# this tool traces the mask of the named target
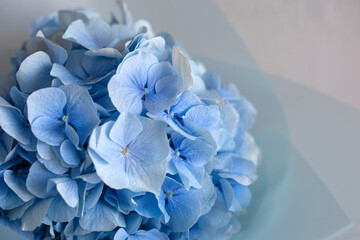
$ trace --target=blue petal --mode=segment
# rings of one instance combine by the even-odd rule
[[[69,207],[73,208],[79,205],[79,199],[78,186],[75,180],[65,177],[62,178],[58,178],[50,179],[49,183],[47,187],[48,189],[50,188],[51,190],[51,185],[56,185],[56,188],[59,193]],[[49,184],[52,183],[54,184]]]
[[[197,106],[193,107],[186,112],[185,117],[194,123],[197,127],[202,128],[209,130],[213,129],[218,123],[220,119],[220,112],[218,107],[213,105],[209,106]]]
[[[108,188],[105,193],[105,199],[109,204],[113,206],[119,211],[125,214],[129,214],[130,211],[134,210],[137,206],[133,199],[133,197],[130,191],[126,189],[119,190],[115,190]]]
[[[45,43],[46,44],[49,51],[50,56],[53,63],[64,64],[67,58],[67,51],[62,47],[47,39],[41,31],[39,31],[36,35],[36,36],[41,38]]]
[[[143,217],[136,213],[136,212],[132,212],[127,215],[126,216],[126,226],[125,230],[130,234],[133,234],[137,232],[139,228],[142,223]]]
[[[70,72],[72,74],[76,77],[80,79],[86,79],[88,76],[82,65],[82,61],[85,55],[86,50],[81,49],[79,50],[72,50],[70,53],[66,63],[65,66]]]
[[[75,147],[71,142],[70,140],[66,140],[61,144],[60,148],[60,152],[63,159],[66,163],[72,166],[77,166],[81,161],[81,157]]]
[[[94,207],[99,200],[100,197],[102,193],[104,186],[104,185],[102,182],[98,184],[95,187],[88,191],[88,193],[85,200],[85,207],[86,209],[90,209]]]
[[[62,83],[66,85],[75,84],[80,84],[84,83],[84,81],[75,76],[70,73],[68,69],[61,65],[56,63],[54,63],[50,72],[51,76],[58,78]]]
[[[232,189],[234,194],[234,198],[230,207],[229,210],[235,212],[244,211],[246,207],[247,208],[250,203],[251,199],[251,194],[250,190],[246,187],[242,185],[238,184],[234,184],[236,185],[232,185]]]
[[[28,176],[26,182],[26,186],[29,191],[37,197],[40,198],[45,198],[50,197],[56,195],[56,192],[52,191],[51,192],[47,192],[47,183],[49,179],[57,177],[56,176],[56,175],[47,170],[39,161],[36,161],[30,168]]]
[[[134,210],[142,216],[149,218],[160,217],[161,215],[161,211],[158,206],[158,202],[156,198],[153,194],[149,193],[144,194],[146,195],[135,197],[134,200],[138,206],[138,207]]]
[[[188,60],[181,51],[179,47],[178,46],[174,46],[172,52],[172,61],[174,68],[175,69],[182,80],[182,91],[187,91],[191,89],[193,85],[193,79],[191,73],[191,69],[190,64]]]
[[[88,49],[98,49],[99,47],[93,39],[88,30],[84,22],[83,21],[79,19],[71,23],[67,29],[63,36],[63,38],[68,40],[79,44]]]
[[[86,230],[91,231],[99,232],[100,231],[111,231],[117,227],[125,227],[125,220],[123,215],[118,211],[112,207],[102,200],[101,200],[91,209],[85,211],[84,216],[79,220],[80,226]],[[94,221],[94,219],[101,219],[101,221]]]
[[[0,97],[0,125],[3,130],[8,134],[20,142],[26,145],[29,145],[31,140],[32,136],[31,132],[28,126],[26,126],[26,120],[19,109],[16,108],[11,105],[4,99]]]
[[[186,163],[183,159],[179,158],[174,158],[173,161],[178,173],[185,188],[188,189],[191,187],[197,188],[201,188],[202,180],[205,172],[204,167],[194,167]]]
[[[140,114],[142,110],[142,104],[141,99],[143,95],[143,91],[145,87],[147,80],[147,74],[151,65],[157,63],[158,61],[154,55],[142,53],[141,52],[137,54],[130,57],[123,62],[119,70],[118,74],[114,75],[110,81],[108,87],[109,95],[114,105],[119,112],[130,112],[136,114]]]
[[[49,56],[44,52],[39,51],[29,56],[22,62],[18,71],[16,74],[17,81],[22,92],[26,93],[30,93],[38,89],[51,86],[52,77],[50,76],[51,64],[52,66]]]
[[[195,197],[187,195],[178,195],[168,200],[168,204],[166,206],[166,210],[170,217],[170,221],[166,224],[175,232],[183,232],[188,230],[196,223],[200,216],[201,212],[201,206],[199,202]]]
[[[86,138],[90,135],[92,131],[100,122],[97,115],[96,109],[91,97],[86,89],[76,85],[68,85],[66,86],[61,86],[60,89],[64,91],[67,98],[67,102],[66,109],[68,116],[69,121],[76,129],[82,144],[85,142]]]
[[[202,78],[205,84],[207,89],[212,90],[219,91],[221,88],[221,80],[219,76],[216,72],[212,71],[206,71],[202,76]]]
[[[24,231],[31,231],[35,230],[36,227],[40,226],[53,200],[52,198],[47,198],[49,199],[38,199],[31,207],[26,210],[22,218],[21,219],[21,230]]]
[[[16,176],[12,170],[6,170],[4,173],[4,180],[5,182],[9,187],[12,190],[25,202],[29,201],[35,197],[26,189],[25,182],[22,178]]]
[[[33,121],[31,125],[31,129],[35,136],[40,140],[49,144],[53,146],[57,146],[61,144],[64,139],[64,132],[63,128],[64,124],[62,121],[49,117],[45,116],[42,116],[37,118]]]
[[[186,139],[185,140],[181,142],[180,149],[181,156],[185,157],[186,158],[186,162],[193,166],[197,167],[202,166],[209,162],[211,159],[213,155],[213,151],[214,151],[212,147],[201,139],[190,140]]]
[[[249,186],[252,183],[257,179],[256,168],[256,167],[253,162],[241,158],[235,157],[233,157],[232,160],[231,164],[232,168],[228,171],[222,172],[220,170],[219,176],[223,177],[224,178],[231,178],[233,179],[237,182],[245,186]]]
[[[107,47],[114,40],[114,36],[112,32],[112,30],[109,24],[102,19],[100,18],[94,18],[89,21],[89,22],[87,26],[88,30],[92,37],[99,49],[100,48]]]
[[[23,110],[25,109],[26,101],[28,96],[29,95],[22,92],[15,86],[11,87],[9,95],[10,95],[11,99],[14,103],[19,109]]]
[[[134,115],[127,112],[121,114],[120,115],[110,131],[110,138],[124,148],[128,146],[128,144],[134,140],[143,131],[143,127],[141,123],[138,118]]]
[[[157,113],[161,112],[165,110],[173,104],[176,98],[178,91],[176,87],[176,83],[178,79],[177,77],[173,76],[167,76],[157,81],[155,89],[156,93],[145,96],[145,101],[144,105],[148,111],[153,113]]]
[[[66,104],[66,97],[63,91],[57,88],[47,88],[36,91],[29,96],[27,100],[28,112],[28,118],[31,125],[34,120],[40,117],[51,117],[55,119],[60,119],[63,115],[63,110]]]
[[[114,238],[114,240],[169,240],[168,236],[156,229],[152,229],[148,231],[142,230],[137,231],[135,234],[131,235],[130,235],[123,229],[119,229],[115,235]]]
[[[78,207],[71,208],[68,205],[60,195],[59,195],[55,197],[50,206],[47,214],[51,221],[60,222],[67,222],[72,220],[76,216],[78,211]]]

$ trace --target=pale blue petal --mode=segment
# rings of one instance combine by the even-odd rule
[[[102,182],[98,184],[95,187],[88,191],[88,193],[85,200],[85,207],[86,209],[90,209],[94,207],[99,200],[100,197],[102,193],[104,186],[104,185]]]
[[[46,160],[54,158],[56,158],[55,151],[54,153],[53,147],[39,140],[38,142],[37,140],[37,152],[41,158],[45,159]]]
[[[118,211],[112,207],[102,200],[101,200],[91,209],[85,211],[84,216],[79,220],[80,226],[86,230],[91,231],[99,232],[100,231],[111,231],[117,227],[125,227],[125,219],[123,215]],[[94,219],[101,219],[101,221],[94,221]]]
[[[31,207],[26,210],[22,218],[21,219],[21,230],[24,231],[32,231],[39,226],[40,226],[53,200],[52,198],[47,198],[49,199],[38,199]]]
[[[220,112],[218,107],[213,105],[209,106],[197,106],[193,107],[186,112],[185,117],[194,123],[197,127],[202,128],[209,130],[213,129],[218,123],[220,119]]]
[[[185,140],[181,142],[180,149],[181,156],[185,157],[186,161],[186,162],[195,167],[203,166],[204,165],[210,161],[213,155],[214,150],[213,150],[212,146],[211,146],[201,139],[197,139],[193,140],[185,139]]]
[[[4,99],[0,97],[0,125],[3,130],[8,134],[20,142],[26,145],[29,145],[31,140],[32,136],[30,129],[26,124],[26,120],[19,109],[16,108],[11,105]]]
[[[67,122],[65,124],[64,132],[67,137],[72,143],[74,146],[78,146],[79,144],[79,136],[75,129]]]
[[[112,31],[112,29],[109,24],[102,19],[100,18],[93,18],[88,22],[87,27],[88,30],[92,37],[92,38],[98,47],[99,48],[107,47],[114,39],[114,35]]]
[[[105,193],[105,197],[104,198],[109,204],[113,206],[119,211],[125,214],[129,214],[129,212],[134,210],[137,206],[133,199],[132,193],[129,190],[125,189],[120,190],[116,190],[109,188],[108,188]]]
[[[40,140],[49,144],[53,146],[59,146],[62,142],[64,139],[64,123],[60,120],[45,116],[42,116],[37,118],[33,121],[31,125],[31,129],[35,136]]]
[[[198,200],[194,196],[183,194],[173,196],[171,199],[168,199],[168,203],[166,206],[166,210],[170,217],[170,221],[166,224],[175,232],[183,232],[188,230],[196,223],[200,216],[201,210],[201,206]]]
[[[71,23],[67,29],[63,36],[63,38],[68,40],[79,44],[88,49],[98,49],[99,47],[92,37],[87,28],[87,27],[83,21],[79,19]]]
[[[23,110],[25,109],[26,101],[28,96],[29,95],[22,92],[15,86],[11,87],[9,95],[10,95],[11,99],[14,103],[19,109]]]
[[[50,197],[56,195],[56,192],[52,191],[51,192],[47,192],[47,183],[49,179],[57,177],[56,176],[56,175],[47,170],[39,161],[35,161],[30,168],[28,176],[26,182],[26,186],[29,191],[37,197],[40,198],[45,198]]]
[[[220,179],[219,182],[223,196],[224,199],[226,204],[227,208],[231,208],[229,207],[231,206],[235,196],[234,195],[233,190],[230,183],[225,179]]]
[[[78,186],[75,180],[65,177],[62,178],[58,178],[50,179],[50,182],[54,183],[56,186],[56,188],[59,193],[69,207],[73,208],[79,205],[79,197]]]
[[[46,88],[37,91],[33,93],[28,97],[27,101],[28,113],[28,118],[31,125],[35,119],[39,117],[50,117],[56,119],[61,119],[63,116],[63,110],[67,102],[64,92],[57,88]]]
[[[219,91],[221,88],[221,80],[219,76],[216,72],[212,71],[206,71],[202,76],[202,78],[205,84],[207,89],[212,90]]]
[[[148,73],[148,88],[153,89],[154,89],[157,82],[159,80],[167,76],[176,76],[176,73],[169,62],[159,62],[161,63],[154,64],[149,68]]]
[[[75,76],[80,79],[86,79],[88,76],[82,65],[82,61],[85,55],[86,50],[82,49],[77,50],[76,48],[76,50],[72,50],[69,55],[67,61],[65,65],[66,69],[67,69]]]
[[[79,153],[75,147],[70,140],[66,140],[61,144],[60,148],[60,152],[63,159],[66,163],[72,166],[77,166],[81,161],[81,157]]]
[[[147,218],[161,217],[161,211],[158,206],[158,202],[154,194],[148,193],[144,194],[146,195],[135,197],[134,200],[138,206],[137,207],[135,210],[138,214]]]
[[[71,208],[68,205],[60,195],[59,195],[55,197],[50,206],[47,214],[50,219],[51,220],[57,222],[66,222],[70,221],[76,217],[78,211],[78,207]]]
[[[33,92],[38,89],[50,86],[52,78],[50,75],[51,65],[51,61],[48,55],[44,52],[40,52],[33,53],[33,54],[29,56],[22,62],[18,71],[16,74],[17,81],[22,92],[29,93]]]
[[[61,65],[56,63],[54,63],[50,72],[51,76],[58,78],[62,83],[66,85],[75,84],[80,84],[84,83],[84,81],[75,76],[70,73],[68,69]]]
[[[190,92],[183,92],[181,95],[174,104],[171,109],[171,112],[180,116],[184,116],[189,109],[196,106],[203,105],[203,104],[199,98],[194,93]]]
[[[4,180],[5,182],[11,190],[13,190],[16,195],[18,196],[25,202],[29,201],[34,198],[34,195],[32,194],[26,189],[25,182],[23,179],[13,174],[15,173],[11,170],[6,170],[4,173]]]
[[[116,233],[114,237],[114,240],[127,240],[129,235],[123,228],[120,228]]]
[[[53,63],[64,64],[67,58],[67,51],[62,47],[51,41],[47,39],[41,31],[39,31],[36,35],[36,36],[41,38],[45,43],[46,44],[49,51],[50,56]]]
[[[143,127],[141,123],[138,118],[134,115],[127,112],[125,112],[121,114],[120,115],[114,125],[113,125],[109,135],[112,140],[117,143],[124,148],[128,146],[128,144],[134,140],[143,131]]]
[[[21,218],[24,214],[27,209],[34,204],[34,203],[36,199],[37,198],[33,198],[33,199],[29,201],[18,207],[8,211],[8,217],[10,221],[14,221]]]
[[[205,171],[204,172],[204,167],[194,167],[186,163],[184,159],[178,158],[174,158],[173,161],[181,180],[184,185],[185,188],[188,189],[191,187],[197,188],[201,188],[202,181]]]
[[[114,75],[110,81],[108,87],[109,95],[114,105],[119,112],[130,112],[136,114],[140,114],[142,109],[142,104],[141,99],[143,95],[143,91],[145,87],[147,80],[147,74],[150,67],[158,61],[154,55],[143,53],[141,52],[137,54],[130,57],[123,62],[119,70],[118,74]]]
[[[177,77],[173,76],[167,76],[157,81],[156,85],[155,94],[150,94],[145,96],[145,100],[144,104],[146,108],[149,112],[156,113],[162,112],[168,108],[175,102],[178,91],[176,87],[176,83],[178,79]]]
[[[250,203],[251,199],[251,194],[250,190],[246,187],[245,186],[238,184],[236,184],[232,186],[232,189],[234,194],[234,198],[230,207],[229,210],[235,212],[243,211],[247,208]]]
[[[179,47],[178,46],[174,46],[172,52],[172,61],[174,68],[182,80],[182,91],[187,91],[191,89],[193,85],[193,79],[191,73],[191,68],[190,64],[188,60],[181,51]]]
[[[130,234],[133,234],[137,232],[139,228],[142,223],[143,217],[138,214],[135,212],[130,212],[129,214],[125,216],[126,222],[126,226],[125,230]]]
[[[252,183],[257,179],[256,168],[256,167],[253,162],[241,158],[235,157],[232,158],[232,164],[231,162],[232,167],[230,171],[228,172],[220,172],[219,175],[220,176],[224,178],[231,178],[240,184],[245,185],[243,186],[248,186]]]
[[[46,159],[46,160],[39,157],[38,158],[39,162],[40,162],[50,171],[55,174],[63,174],[67,172],[68,171],[68,167],[65,167],[61,165],[60,160],[56,157],[50,159]]]

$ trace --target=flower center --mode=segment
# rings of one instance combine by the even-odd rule
[[[180,156],[180,152],[181,151],[177,150],[176,149],[175,154],[178,158]]]
[[[126,148],[125,147],[122,151],[122,155],[126,155],[128,153],[128,149]]]
[[[66,115],[65,114],[62,118],[62,121],[67,121],[68,120],[68,116]]]
[[[166,195],[167,198],[170,199],[173,197],[173,196],[171,192],[167,192]]]
[[[143,91],[144,96],[145,95],[148,94],[149,90],[148,88],[144,88]]]
[[[90,75],[89,77],[85,78],[84,80],[85,82],[89,82],[91,79]]]
[[[170,112],[169,115],[171,118],[174,118],[174,113]]]

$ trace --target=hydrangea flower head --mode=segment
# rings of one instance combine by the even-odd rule
[[[249,101],[242,97],[232,84],[222,84],[219,76],[191,58],[168,33],[153,34],[149,23],[143,20],[133,21],[125,3],[120,3],[122,17],[119,21],[114,15],[109,23],[95,13],[84,9],[58,11],[35,21],[30,28],[30,38],[12,60],[16,82],[5,99],[0,96],[0,223],[28,239],[94,240],[109,239],[121,240],[144,239],[229,239],[231,234],[240,230],[240,224],[236,216],[246,211],[251,199],[251,193],[248,188],[257,178],[256,168],[260,152],[249,132],[255,120],[256,111]]]

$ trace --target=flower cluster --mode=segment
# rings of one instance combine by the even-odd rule
[[[215,72],[207,71],[201,63],[192,60],[167,33],[154,34],[146,21],[141,20],[134,23],[125,5],[121,5],[122,15],[121,21],[113,17],[110,22],[104,21],[98,14],[85,10],[63,10],[37,20],[30,27],[30,38],[12,60],[16,84],[11,88],[8,101],[0,97],[0,223],[29,239],[197,239],[227,239],[241,227],[236,217],[249,205],[251,195],[248,186],[257,178],[256,169],[259,151],[252,137],[248,132],[254,122],[256,111],[248,101],[239,95],[233,84],[223,85]]]

